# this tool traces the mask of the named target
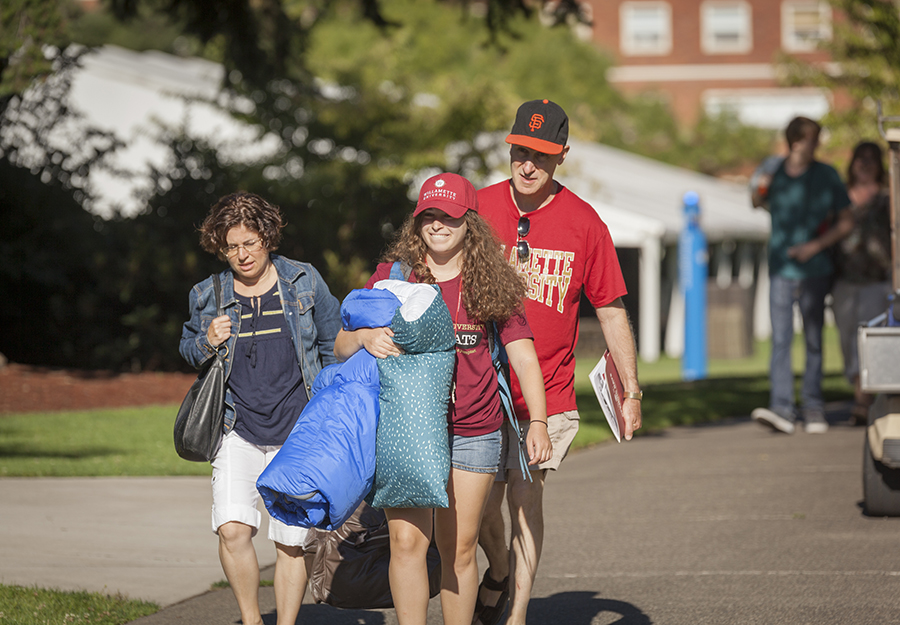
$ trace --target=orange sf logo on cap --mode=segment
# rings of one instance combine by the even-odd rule
[[[536,113],[532,115],[529,124],[529,129],[533,131],[540,129],[543,123],[544,119],[543,115],[539,114],[540,113]]]

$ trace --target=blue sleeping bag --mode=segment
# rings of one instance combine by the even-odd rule
[[[362,349],[347,361],[324,368],[315,380],[312,397],[281,449],[256,482],[269,514],[287,524],[329,530],[339,528],[369,492],[368,500],[376,507],[446,507],[449,464],[446,416],[455,355],[455,339],[450,315],[436,287],[390,280],[377,283],[374,288],[351,291],[340,308],[344,330],[390,326],[395,333],[394,340],[407,352],[401,356],[378,360]],[[387,414],[387,427],[379,426]]]
[[[271,516],[289,525],[330,530],[340,527],[350,516],[371,488],[375,470],[375,441],[379,412],[379,385],[376,359],[362,349],[345,362],[331,365],[321,370],[313,385],[313,396],[301,414],[283,446],[257,480],[257,488]],[[379,327],[389,325],[401,301],[387,290],[371,291],[352,291],[342,306],[342,317],[348,330],[363,327]],[[350,318],[362,325],[348,326]]]

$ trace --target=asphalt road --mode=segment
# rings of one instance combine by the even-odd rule
[[[831,410],[831,431],[822,435],[777,435],[746,419],[729,420],[715,425],[672,429],[658,435],[640,437],[629,443],[606,444],[570,455],[559,472],[549,476],[545,504],[547,538],[528,618],[530,624],[610,625],[787,624],[900,624],[900,518],[871,518],[863,515],[861,478],[863,429],[839,423],[847,414]],[[140,625],[239,623],[239,612],[229,589],[204,593],[134,622]],[[304,605],[298,622],[308,625],[392,625],[397,622],[392,610],[344,611],[321,605]],[[261,600],[268,625],[275,625],[273,589],[262,588]],[[431,600],[428,625],[441,623],[439,600]]]

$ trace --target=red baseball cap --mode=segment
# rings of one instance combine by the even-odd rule
[[[554,155],[560,154],[566,145],[568,136],[568,117],[562,108],[554,102],[544,99],[525,102],[519,107],[514,124],[510,133],[505,140],[508,144],[524,146],[542,153]]]
[[[437,208],[453,218],[460,218],[469,210],[478,211],[478,203],[476,191],[473,185],[464,177],[453,173],[443,173],[432,177],[425,181],[420,190],[417,204],[412,216],[416,216],[428,208]]]

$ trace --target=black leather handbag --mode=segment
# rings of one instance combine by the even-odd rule
[[[226,381],[225,358],[227,354],[227,346],[223,343],[225,354],[221,350],[202,364],[197,380],[192,385],[181,405],[177,414],[174,427],[174,441],[177,454],[183,459],[198,462],[210,462],[217,452],[223,436],[225,381]],[[217,317],[224,314],[221,299],[221,286],[218,274],[213,274],[217,313]]]

